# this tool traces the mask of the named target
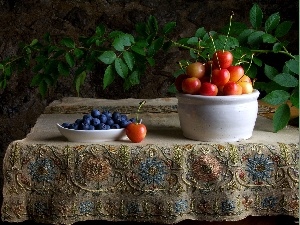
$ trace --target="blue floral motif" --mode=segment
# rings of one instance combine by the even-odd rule
[[[165,178],[165,174],[167,174],[166,169],[164,162],[156,158],[147,158],[145,161],[140,164],[139,170],[139,174],[142,180],[148,184],[153,184],[159,185],[163,182]]]
[[[138,203],[134,202],[129,202],[127,206],[128,214],[136,214],[140,212],[139,206]]]
[[[264,199],[262,202],[262,207],[266,208],[273,209],[277,203],[277,198],[273,197],[274,196],[270,196],[265,198]]]
[[[223,213],[227,213],[233,211],[235,207],[235,205],[233,201],[229,200],[226,200],[221,203],[222,211]]]
[[[32,180],[36,180],[38,182],[53,182],[53,181],[55,178],[56,172],[53,160],[48,158],[44,158],[42,159],[38,159],[34,162],[31,162],[28,167],[29,170],[29,174],[32,176]]]
[[[180,199],[179,201],[175,202],[175,212],[178,213],[182,213],[186,211],[188,207],[188,203],[187,200]]]
[[[249,167],[245,170],[247,171],[254,182],[260,182],[264,180],[265,181],[269,178],[271,177],[273,169],[274,169],[273,166],[274,165],[273,161],[268,158],[270,157],[266,157],[262,154],[260,155],[256,155],[252,158],[249,158],[248,160],[247,167]]]
[[[79,210],[81,214],[87,214],[92,212],[94,208],[94,203],[90,201],[84,201],[86,202],[81,202],[79,206]]]

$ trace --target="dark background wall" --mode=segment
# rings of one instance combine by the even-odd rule
[[[28,43],[35,38],[41,39],[45,33],[49,32],[55,38],[59,39],[65,36],[78,37],[82,35],[89,35],[93,33],[96,26],[101,23],[112,29],[117,29],[127,32],[131,32],[137,22],[144,21],[150,14],[155,16],[161,25],[171,21],[177,21],[177,29],[173,37],[187,37],[194,34],[197,28],[204,26],[208,30],[216,30],[228,23],[231,11],[235,12],[234,21],[249,22],[249,11],[255,1],[262,9],[266,17],[276,12],[280,12],[281,21],[289,20],[294,22],[290,35],[285,38],[291,42],[289,50],[295,54],[299,52],[298,42],[299,38],[299,2],[292,0],[260,0],[254,1],[248,0],[138,0],[74,0],[70,1],[64,0],[0,0],[0,60],[15,53],[18,47],[18,43],[22,41]],[[28,71],[21,74],[14,75],[9,84],[7,89],[0,91],[0,163],[8,143],[14,140],[24,138],[34,124],[37,118],[43,111],[46,105],[52,101],[67,96],[75,96],[74,87],[67,81],[62,81],[48,94],[46,99],[42,99],[36,89],[30,88],[28,84],[32,76]],[[81,97],[110,98],[124,98],[128,97],[139,98],[151,98],[172,96],[166,90],[173,81],[172,73],[177,69],[176,61],[182,56],[180,52],[173,52],[162,56],[158,56],[157,65],[146,73],[141,81],[141,85],[124,93],[120,84],[116,83],[103,91],[101,85],[101,74],[93,73],[88,76],[87,81],[81,91]]]

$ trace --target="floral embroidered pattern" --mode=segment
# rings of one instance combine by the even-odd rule
[[[6,154],[3,167],[4,177],[2,216],[3,221],[19,222],[34,218],[35,222],[59,224],[70,224],[84,220],[108,220],[117,221],[121,220],[165,223],[169,224],[176,223],[184,219],[211,220],[237,220],[242,219],[249,215],[275,215],[282,214],[298,217],[299,207],[299,170],[298,166],[299,162],[298,144],[281,144],[276,145],[250,144],[212,144],[202,143],[183,145],[166,146],[154,145],[119,145],[93,144],[66,146],[57,146],[38,144],[31,145],[25,142],[17,142],[10,145]]]
[[[156,158],[148,158],[140,164],[139,170],[139,174],[142,180],[143,181],[148,185],[152,184],[153,185],[161,185],[165,178],[166,170],[165,164],[160,160]]]
[[[111,172],[111,167],[108,160],[104,159],[100,157],[87,157],[84,161],[82,165],[82,172],[85,178],[90,181],[92,180],[99,181],[106,179],[110,174]]]
[[[253,181],[257,184],[263,183],[261,182],[263,181],[267,181],[268,178],[271,178],[272,172],[274,170],[273,166],[274,162],[270,160],[269,157],[265,157],[263,154],[259,155],[255,154],[253,158],[249,158],[248,160],[246,172],[247,171],[252,180]]]
[[[29,171],[30,176],[31,174],[32,180],[39,182],[53,182],[55,178],[56,171],[55,170],[54,164],[52,160],[48,158],[43,158],[45,159],[38,159],[34,162],[31,162],[28,167]]]
[[[193,177],[201,181],[207,182],[215,180],[219,177],[221,170],[221,166],[219,162],[212,156],[208,155],[201,155],[203,156],[199,156],[192,164],[192,167]]]

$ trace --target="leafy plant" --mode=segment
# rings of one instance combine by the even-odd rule
[[[107,88],[118,77],[122,77],[124,89],[127,90],[131,87],[139,84],[141,76],[145,74],[147,66],[155,67],[155,56],[159,51],[161,55],[170,48],[177,48],[182,51],[189,51],[190,59],[182,59],[179,63],[182,67],[173,73],[175,77],[184,72],[184,68],[192,61],[208,61],[216,49],[230,50],[234,57],[234,64],[242,64],[248,76],[256,80],[254,87],[264,93],[263,100],[269,104],[278,106],[273,118],[274,132],[279,131],[288,124],[290,117],[290,109],[289,102],[295,107],[299,108],[299,56],[291,54],[287,49],[288,44],[284,39],[293,24],[289,21],[280,21],[280,13],[275,13],[264,20],[263,13],[258,4],[254,4],[249,13],[250,27],[243,23],[237,22],[232,22],[233,15],[231,16],[229,24],[219,31],[208,31],[203,27],[196,30],[194,36],[173,40],[168,37],[176,26],[176,22],[169,22],[160,28],[155,17],[150,16],[146,22],[137,24],[132,34],[116,30],[110,32],[103,24],[96,27],[94,34],[88,37],[80,37],[77,41],[67,36],[57,43],[51,39],[50,34],[46,34],[42,41],[35,39],[29,44],[21,44],[17,54],[0,61],[0,90],[5,88],[13,74],[26,70],[31,70],[33,77],[30,85],[39,88],[41,95],[45,97],[48,89],[55,85],[61,77],[72,76],[77,94],[79,95],[80,88],[84,83],[87,75],[100,65],[104,68],[103,81],[103,89]],[[261,56],[269,54],[280,54],[288,58],[280,69],[266,63]],[[261,79],[258,75],[259,68],[263,70],[265,76]]]
[[[251,26],[249,29],[244,23],[233,22],[230,17],[230,23],[219,32],[211,31],[207,32],[204,27],[198,29],[193,37],[184,38],[172,44],[182,49],[189,50],[191,59],[180,61],[181,68],[173,74],[175,77],[183,73],[186,66],[192,61],[198,61],[207,62],[216,50],[230,50],[234,57],[234,64],[241,64],[245,69],[245,73],[256,81],[254,87],[264,93],[262,100],[272,105],[278,106],[273,117],[273,123],[274,131],[276,132],[284,128],[288,123],[290,119],[290,109],[289,102],[295,107],[299,108],[299,55],[292,55],[287,49],[288,42],[280,39],[288,34],[293,22],[287,21],[280,22],[280,17],[279,13],[275,13],[270,16],[263,22],[263,12],[258,5],[254,4],[249,13]],[[285,62],[281,71],[263,61],[259,56],[271,54],[281,54],[288,58]],[[262,80],[258,75],[259,68],[262,68],[265,76]],[[173,86],[171,90],[175,90]]]

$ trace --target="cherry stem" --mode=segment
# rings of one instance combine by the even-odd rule
[[[212,35],[209,33],[208,33],[210,38],[211,38],[213,46],[215,51],[218,64],[220,71],[221,69],[219,61],[217,52],[216,48]]]
[[[226,37],[223,48],[223,53],[225,50],[225,49],[228,39],[231,27],[232,23],[232,19],[234,14],[234,12],[232,12],[230,18],[228,31]]]
[[[253,60],[254,54],[252,54],[250,63],[248,68],[245,73],[246,75],[249,70],[252,64]]]
[[[141,123],[142,121],[142,120],[141,118],[139,122],[138,116],[141,108],[146,102],[145,100],[141,102],[140,101],[139,105],[136,115],[136,121],[137,123]]]

